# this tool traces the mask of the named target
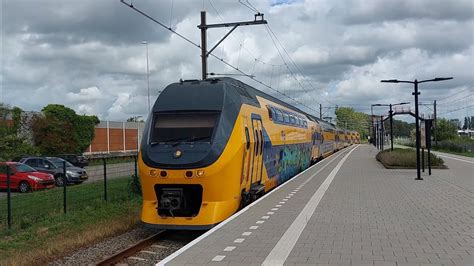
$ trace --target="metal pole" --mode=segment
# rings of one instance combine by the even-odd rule
[[[418,89],[418,81],[419,80],[415,79],[414,84],[414,90],[413,94],[415,98],[415,116],[416,124],[415,122],[416,130],[416,154],[417,176],[415,180],[424,180],[421,178],[420,163],[420,139],[419,118],[418,97],[419,94]]]
[[[107,172],[106,161],[106,157],[101,158],[103,159],[103,164],[104,180],[104,200],[107,201]]]
[[[428,172],[430,176],[431,174],[431,139],[431,134],[432,124],[432,120],[427,120],[428,123],[427,128],[427,140],[428,158]]]
[[[7,179],[7,217],[8,229],[11,229],[12,223],[11,203],[11,179],[10,170],[8,165],[5,165],[6,169]]]
[[[375,147],[376,145],[376,132],[374,119],[373,112],[373,105],[371,105],[371,114],[372,134],[373,138],[372,142]]]
[[[66,213],[67,213],[67,178],[67,173],[66,162],[67,161],[63,160],[63,212]]]
[[[135,155],[134,158],[134,172],[135,178],[138,178],[137,162],[137,155]]]
[[[393,117],[392,104],[390,104],[389,106],[390,108],[390,112],[389,110],[390,116],[390,127],[391,143],[391,151],[393,151],[394,150],[393,145]]]
[[[422,168],[422,172],[425,172],[425,165],[424,152],[424,148],[421,148],[421,154]]]
[[[205,80],[207,77],[207,39],[206,32],[207,28],[205,27],[206,23],[206,11],[201,11],[201,38],[201,46],[202,74],[202,80]]]
[[[434,109],[434,133],[435,145],[436,149],[438,146],[437,129],[437,102],[438,101],[434,100],[434,105],[433,103]]]
[[[383,152],[384,148],[384,140],[385,138],[384,133],[385,135],[384,131],[384,127],[383,116],[381,116],[381,149]]]
[[[319,107],[320,113],[320,119],[322,119],[322,104],[319,105],[320,109]]]
[[[148,42],[146,42],[146,51],[147,67],[147,91],[148,109],[148,113],[150,113],[150,94],[149,77],[149,64],[148,47]]]

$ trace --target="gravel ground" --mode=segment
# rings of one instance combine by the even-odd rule
[[[134,244],[139,241],[152,235],[159,231],[155,229],[151,229],[140,226],[130,231],[118,236],[112,237],[93,246],[84,248],[71,255],[50,263],[50,265],[92,265]],[[162,240],[158,240],[155,244],[131,258],[130,258],[118,265],[152,265],[168,256],[200,235],[205,231],[172,231],[165,233]]]
[[[90,265],[116,253],[117,252],[157,232],[158,231],[140,226],[135,228],[130,231],[120,235],[109,238],[101,242],[90,247],[83,248],[71,255],[55,261],[49,264],[52,265]]]

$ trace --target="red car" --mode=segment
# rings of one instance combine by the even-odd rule
[[[12,162],[8,162],[4,163],[0,163],[0,189],[7,189],[7,178],[6,171],[8,166],[11,180],[10,187],[13,189],[17,189],[23,193],[35,190],[49,188],[55,187],[54,186],[55,181],[54,178],[51,174],[43,173],[39,172],[33,168],[27,165],[22,163]]]

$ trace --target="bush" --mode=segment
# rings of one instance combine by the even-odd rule
[[[389,150],[385,150],[380,152],[376,155],[376,159],[382,163],[386,168],[416,168],[416,151],[412,149],[401,149],[397,148],[393,151]],[[441,168],[446,168],[442,159],[435,155],[436,154],[431,153],[431,161],[432,167]],[[425,165],[428,165],[428,154],[426,151],[424,157],[425,161]]]
[[[460,153],[465,153],[474,151],[474,140],[464,137],[456,137],[458,138],[450,139],[451,140],[438,141],[438,146],[435,148],[438,150],[442,150],[455,152]]]

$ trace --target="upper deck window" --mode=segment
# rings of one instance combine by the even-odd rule
[[[154,115],[150,143],[197,142],[211,142],[213,134],[219,115],[217,112],[194,112],[192,113],[155,113]]]
[[[277,119],[275,119],[275,121],[282,122],[284,121],[283,116],[283,114],[280,110],[276,109],[276,115]]]

